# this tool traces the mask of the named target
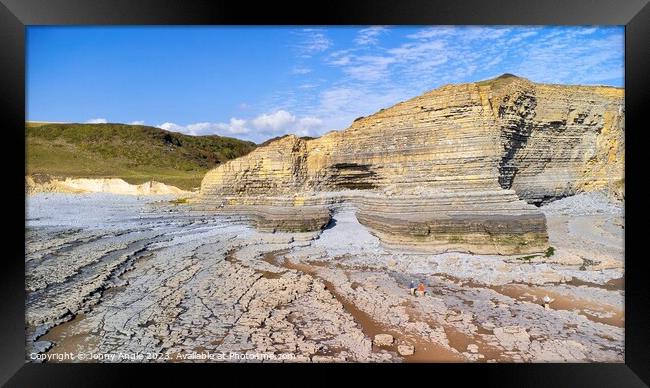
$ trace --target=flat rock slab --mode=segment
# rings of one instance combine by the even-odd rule
[[[414,346],[405,344],[400,344],[402,345],[398,345],[398,353],[403,356],[409,356],[414,354],[415,350]]]
[[[394,340],[393,336],[389,334],[376,334],[373,340],[373,343],[377,346],[390,346],[393,344]]]

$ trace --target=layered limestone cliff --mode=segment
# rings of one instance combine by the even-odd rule
[[[202,182],[198,204],[226,212],[250,214],[259,227],[270,229],[312,230],[324,227],[329,221],[329,209],[341,202],[348,202],[357,208],[357,218],[387,244],[411,245],[436,251],[459,250],[481,253],[511,254],[543,251],[547,246],[546,219],[533,205],[581,191],[608,188],[613,195],[622,196],[623,162],[623,90],[609,87],[591,87],[536,84],[521,78],[505,75],[496,79],[477,83],[444,86],[364,118],[358,118],[347,130],[331,132],[315,140],[287,136],[209,171]]]
[[[586,191],[605,189],[613,196],[623,200],[624,194],[624,90],[617,88],[534,84],[521,79],[516,79],[509,82],[502,81],[497,87],[491,87],[494,114],[499,120],[503,149],[500,167],[500,180],[502,187],[514,189],[521,198],[537,204]]]

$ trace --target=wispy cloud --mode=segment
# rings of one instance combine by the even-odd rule
[[[402,32],[399,28],[371,27],[359,30],[347,45],[333,42],[324,29],[304,29],[296,32],[296,58],[289,70],[292,74],[303,76],[292,88],[273,90],[267,102],[257,101],[255,107],[265,112],[245,118],[233,117],[228,121],[215,123],[206,122],[183,125],[164,123],[159,127],[195,135],[212,134],[234,136],[260,142],[268,138],[289,133],[317,136],[334,129],[340,130],[349,126],[355,118],[371,114],[446,83],[467,82],[490,78],[508,72],[539,82],[581,84],[593,84],[622,79],[623,65],[623,34],[592,27],[486,27],[440,26]],[[325,67],[330,73],[325,75],[321,67]],[[382,37],[390,32],[390,40]]]
[[[145,125],[145,121],[139,120],[135,120],[137,121],[133,121],[128,124],[132,125]]]
[[[374,45],[378,43],[380,35],[387,32],[387,28],[380,26],[374,26],[362,29],[358,33],[355,39],[355,43],[359,45]]]
[[[340,130],[346,128],[358,117],[374,113],[381,108],[385,108],[404,100],[411,96],[410,92],[404,88],[396,87],[388,89],[378,88],[373,88],[372,86],[356,83],[357,84],[335,86],[320,93],[317,105],[312,108],[316,115],[323,118],[323,123],[320,128],[323,132],[333,130]]]
[[[393,56],[396,60],[414,62],[424,59],[428,59],[440,53],[445,47],[445,42],[438,40],[432,40],[422,42],[422,41],[406,43],[398,47],[387,50],[387,53]]]
[[[333,52],[326,58],[326,62],[330,65],[338,68],[352,80],[373,82],[380,81],[389,81],[399,75],[400,70],[409,73],[413,72],[430,71],[436,66],[447,61],[447,49],[444,41],[436,40],[422,40],[418,39],[404,43],[396,47],[384,48],[376,48],[372,54],[368,54],[365,50],[344,50]]]
[[[292,74],[302,75],[310,73],[312,70],[312,69],[305,67],[299,66],[297,66],[292,69]]]
[[[316,114],[324,120],[323,129],[342,129],[348,126],[355,117],[368,114],[446,83],[466,82],[489,78],[507,72],[514,73],[537,82],[551,82],[592,84],[621,78],[623,69],[622,42],[623,34],[615,33],[605,37],[596,38],[599,28],[561,27],[485,27],[441,26],[424,28],[404,35],[402,40],[393,45],[375,45],[378,34],[376,28],[360,29],[355,39],[355,46],[320,55],[325,64],[340,71],[343,77],[319,93],[316,103],[305,110]],[[393,36],[399,33],[399,29],[391,30]]]
[[[614,35],[592,39],[583,39],[593,33],[583,30],[577,30],[564,34],[559,34],[541,39],[534,45],[530,45],[523,55],[522,61],[515,67],[514,72],[538,82],[584,84],[597,84],[624,78],[624,62],[622,48],[624,44],[624,35]]]
[[[438,26],[434,27],[430,27],[422,29],[414,33],[405,36],[410,39],[415,39],[424,40],[439,37],[452,35],[455,27],[451,27],[447,26],[441,27]]]
[[[510,38],[509,43],[511,44],[516,43],[525,39],[529,38],[538,34],[538,31],[530,30],[528,31],[522,32]]]
[[[579,35],[588,35],[593,33],[597,31],[597,28],[595,27],[590,27],[592,28],[587,28],[581,29],[576,32]]]
[[[303,29],[296,34],[299,36],[298,43],[294,46],[298,51],[300,56],[305,57],[310,57],[315,54],[325,51],[332,45],[332,41],[327,36],[324,29]]]
[[[420,83],[433,85],[437,82],[463,82],[465,78],[498,72],[513,72],[539,82],[590,83],[621,79],[623,68],[623,34],[605,30],[604,36],[596,37],[596,32],[604,30],[592,27],[471,27],[442,26],[425,28],[405,36],[407,41],[394,47],[378,48],[370,55],[352,50],[334,52],[326,58],[327,64],[340,68],[343,73],[353,79],[363,81],[382,80]],[[617,74],[614,78],[601,78]]]
[[[368,81],[372,81],[379,80],[388,76],[389,68],[390,65],[396,62],[396,58],[389,56],[355,56],[349,65],[343,65],[342,68],[343,72],[352,78],[357,80]]]

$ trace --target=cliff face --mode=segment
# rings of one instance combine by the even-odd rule
[[[530,203],[539,203],[580,191],[611,187],[613,194],[622,195],[617,185],[623,178],[623,90],[614,88],[547,85],[536,84],[513,76],[503,76],[494,80],[467,84],[445,86],[356,121],[346,130],[327,134],[318,139],[308,140],[287,136],[208,172],[202,182],[200,204],[238,212],[254,211],[259,225],[270,224],[282,229],[282,219],[291,219],[292,230],[300,218],[310,219],[308,230],[319,227],[328,220],[322,211],[338,201],[349,201],[358,207],[358,219],[386,243],[415,245],[436,251],[453,249],[489,253],[512,253],[541,251],[547,246],[545,219]],[[306,214],[319,214],[318,222]]]
[[[535,84],[519,79],[491,89],[494,112],[500,123],[501,137],[503,148],[499,174],[501,187],[514,189],[521,198],[533,203],[540,203],[585,191],[605,189],[613,196],[623,199],[624,153],[624,90],[618,88],[547,85]]]
[[[483,187],[491,185],[498,188],[499,132],[492,130],[498,124],[491,113],[486,96],[482,97],[477,87],[470,84],[439,89],[354,122],[347,130],[327,134],[318,139],[302,140],[291,135],[258,149],[246,157],[237,159],[209,172],[203,180],[202,192],[218,194],[291,194],[297,191],[334,191],[344,189],[380,189],[398,185],[400,190],[424,186],[434,188],[450,189],[471,186]]]

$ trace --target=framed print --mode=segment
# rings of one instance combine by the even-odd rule
[[[642,168],[642,105],[647,101],[648,7],[645,1],[524,4],[509,2],[327,2],[311,13],[304,5],[145,1],[141,2],[3,1],[1,59],[9,176],[6,268],[3,277],[3,380],[8,386],[59,385],[114,385],[132,381],[125,374],[145,369],[170,382],[172,369],[184,375],[231,373],[242,381],[270,372],[323,376],[323,383],[343,369],[367,380],[393,378],[396,384],[442,374],[467,382],[535,386],[643,386],[648,383],[647,286],[641,242]]]

